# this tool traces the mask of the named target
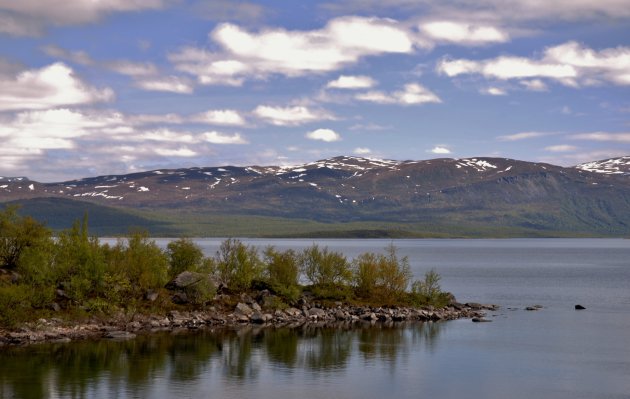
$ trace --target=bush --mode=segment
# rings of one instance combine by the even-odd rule
[[[430,271],[426,272],[423,281],[416,280],[412,285],[412,289],[410,294],[411,302],[416,306],[427,306],[442,307],[447,306],[451,296],[448,293],[442,292],[439,282],[442,277],[432,269]]]
[[[399,259],[397,255],[396,246],[390,245],[386,249],[386,255],[369,253],[362,254],[353,261],[355,291],[359,297],[366,299],[388,302],[396,302],[404,296],[412,276],[407,256]]]
[[[31,297],[33,290],[31,286],[21,284],[17,285],[0,286],[0,326],[13,327],[19,323],[24,321],[31,317]]]
[[[299,273],[298,258],[293,250],[288,250],[281,253],[270,246],[264,251],[266,269],[265,270],[265,276],[269,285],[274,292],[279,295],[290,301],[294,301],[298,299],[300,293],[299,282]]]
[[[0,213],[0,268],[11,269],[16,269],[19,267],[21,258],[25,251],[43,244],[44,245],[48,244],[51,239],[51,232],[42,224],[29,217],[21,217],[17,214],[18,206],[7,206]]]
[[[141,298],[147,291],[161,288],[168,282],[168,258],[162,249],[157,246],[157,244],[149,239],[146,233],[133,233],[125,245],[125,241],[119,241],[117,245],[112,248],[107,250],[107,258],[111,273],[123,276],[129,281],[131,294],[136,298]]]
[[[255,247],[243,244],[240,240],[234,239],[228,239],[222,243],[219,250],[216,254],[216,259],[215,263],[216,271],[224,284],[232,291],[244,291],[250,288],[253,280],[262,278],[263,266]]]
[[[215,286],[210,276],[206,274],[197,274],[198,278],[194,283],[189,285],[184,288],[184,291],[190,303],[196,305],[203,305],[207,302],[211,301],[214,297],[217,291]]]
[[[200,247],[188,238],[182,238],[171,242],[167,246],[166,253],[169,259],[169,275],[172,278],[185,271],[197,272],[202,268],[204,259],[203,253]]]
[[[300,267],[307,278],[314,286],[329,286],[329,287],[347,284],[351,280],[352,272],[346,258],[340,252],[330,252],[328,248],[320,249],[316,244],[311,247],[304,249],[299,258]]]

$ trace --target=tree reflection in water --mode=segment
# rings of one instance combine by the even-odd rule
[[[178,334],[170,333],[141,336],[133,340],[118,342],[101,340],[62,344],[45,344],[28,347],[0,349],[0,397],[38,398],[59,396],[76,398],[101,396],[116,397],[143,397],[158,384],[179,384],[191,386],[211,378],[215,370],[229,380],[254,381],[260,378],[260,371],[265,368],[309,372],[331,372],[349,367],[354,357],[363,361],[395,363],[419,345],[431,350],[437,342],[443,323],[411,323],[403,325],[313,326],[304,326],[296,328],[253,328],[249,326],[236,330],[203,330]],[[166,398],[168,392],[156,392]]]

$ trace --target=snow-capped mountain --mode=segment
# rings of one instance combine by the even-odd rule
[[[328,222],[373,221],[425,224],[431,226],[448,224],[452,228],[478,226],[507,226],[544,231],[583,231],[614,232],[630,230],[630,157],[593,162],[567,168],[548,164],[527,162],[503,158],[436,159],[419,161],[396,161],[343,156],[295,166],[231,166],[177,169],[163,169],[131,174],[102,176],[58,183],[40,183],[24,179],[0,179],[0,202],[40,198],[62,198],[124,208],[164,210],[183,209],[206,214],[267,216]]]
[[[630,156],[609,159],[585,163],[577,165],[576,168],[587,171],[592,172],[603,174],[620,175],[630,175]]]

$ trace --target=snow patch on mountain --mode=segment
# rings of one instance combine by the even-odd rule
[[[582,170],[601,174],[618,175],[630,175],[630,156],[609,159],[585,163],[577,165],[576,168]]]

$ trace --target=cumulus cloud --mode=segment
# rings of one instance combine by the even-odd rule
[[[160,8],[165,6],[169,0],[101,0],[97,1],[71,0],[58,1],[54,0],[0,0],[0,33],[6,33],[14,35],[38,35],[42,33],[43,29],[49,26],[60,26],[84,24],[95,22],[108,14],[116,12],[126,12]]]
[[[89,86],[79,79],[71,68],[62,63],[56,63],[42,68],[24,71],[12,78],[0,78],[0,111],[31,109],[45,109],[59,106],[76,105],[110,101],[114,98],[114,93],[110,88],[99,89]]]
[[[321,128],[307,133],[306,136],[308,139],[315,140],[319,140],[327,142],[333,142],[341,140],[341,136],[336,132],[330,129]]]
[[[230,134],[226,134],[214,131],[210,131],[212,132],[207,132],[202,134],[203,139],[208,142],[214,144],[248,144],[248,141],[243,138],[239,133]]]
[[[540,59],[511,56],[502,56],[492,59],[477,61],[462,59],[453,60],[449,59],[444,59],[437,63],[436,71],[450,77],[475,74],[483,76],[488,79],[507,80],[519,80],[527,89],[541,90],[545,88],[542,79],[554,81],[567,86],[576,87],[594,85],[606,83],[617,85],[630,85],[630,47],[621,47],[604,49],[599,51],[588,48],[577,42],[572,41],[556,46],[547,48]]]
[[[367,10],[374,12],[378,10],[403,10],[408,13],[418,13],[424,15],[434,15],[457,16],[461,18],[469,18],[512,21],[528,21],[534,19],[555,21],[560,20],[591,20],[603,18],[617,19],[630,17],[630,11],[626,0],[602,0],[598,1],[580,0],[531,1],[527,0],[445,0],[437,2],[429,0],[345,0],[341,2],[332,2],[324,3],[321,7],[334,12],[345,13],[358,13]]]
[[[149,165],[169,163],[178,158],[190,159],[210,154],[216,146],[249,144],[241,133],[226,133],[218,131],[193,131],[185,129],[173,129],[152,125],[164,123],[180,123],[183,117],[174,114],[156,115],[129,115],[111,110],[104,111],[60,108],[59,109],[22,111],[12,114],[0,114],[0,161],[5,172],[14,170],[21,175],[35,172],[38,177],[50,175],[62,175],[77,167],[76,173],[109,173],[113,170],[129,172],[133,165]],[[85,164],[82,159],[90,159],[90,165]],[[52,164],[63,158],[63,163]]]
[[[188,79],[176,76],[166,76],[162,77],[152,76],[151,77],[140,79],[135,82],[135,86],[144,90],[151,91],[158,91],[185,94],[189,94],[194,91],[194,87],[191,81]]]
[[[454,43],[468,45],[478,45],[507,42],[510,39],[509,34],[496,27],[487,25],[474,25],[469,23],[458,21],[435,21],[423,23],[419,25],[420,30],[431,39],[438,42]]]
[[[238,111],[234,110],[226,109],[224,110],[209,110],[203,113],[198,114],[193,117],[192,120],[199,123],[203,123],[213,125],[240,126],[244,126],[247,124],[245,120]]]
[[[279,126],[295,126],[325,120],[333,120],[336,118],[326,111],[318,109],[312,109],[305,106],[300,106],[278,107],[274,106],[260,105],[253,110],[253,114],[257,117],[268,123]]]
[[[426,103],[441,103],[442,101],[437,95],[418,83],[409,83],[404,86],[402,90],[396,91],[389,93],[378,91],[372,91],[356,94],[355,99],[362,101],[384,104],[413,105],[418,105]]]
[[[430,150],[431,153],[436,154],[451,154],[451,150],[444,146],[435,146],[434,148]]]
[[[531,80],[521,80],[519,83],[524,86],[526,90],[533,91],[547,91],[548,89],[547,85],[541,80],[539,79],[533,79]]]
[[[507,95],[507,91],[501,88],[495,87],[487,87],[489,88],[482,89],[480,93],[495,96],[502,96]]]
[[[371,88],[375,86],[377,82],[369,76],[362,76],[342,75],[335,80],[328,82],[326,86],[327,88],[346,89],[366,89]]]
[[[311,73],[321,73],[333,71],[356,63],[364,57],[395,53],[412,53],[414,44],[413,39],[408,31],[393,20],[377,18],[351,17],[340,17],[331,20],[321,29],[306,31],[292,31],[279,28],[251,32],[235,24],[225,23],[218,25],[210,34],[210,38],[221,50],[217,52],[209,52],[199,48],[187,47],[169,55],[169,59],[173,62],[178,70],[195,75],[201,84],[241,85],[245,79],[252,78],[260,79],[276,74],[292,77],[301,76]]]

